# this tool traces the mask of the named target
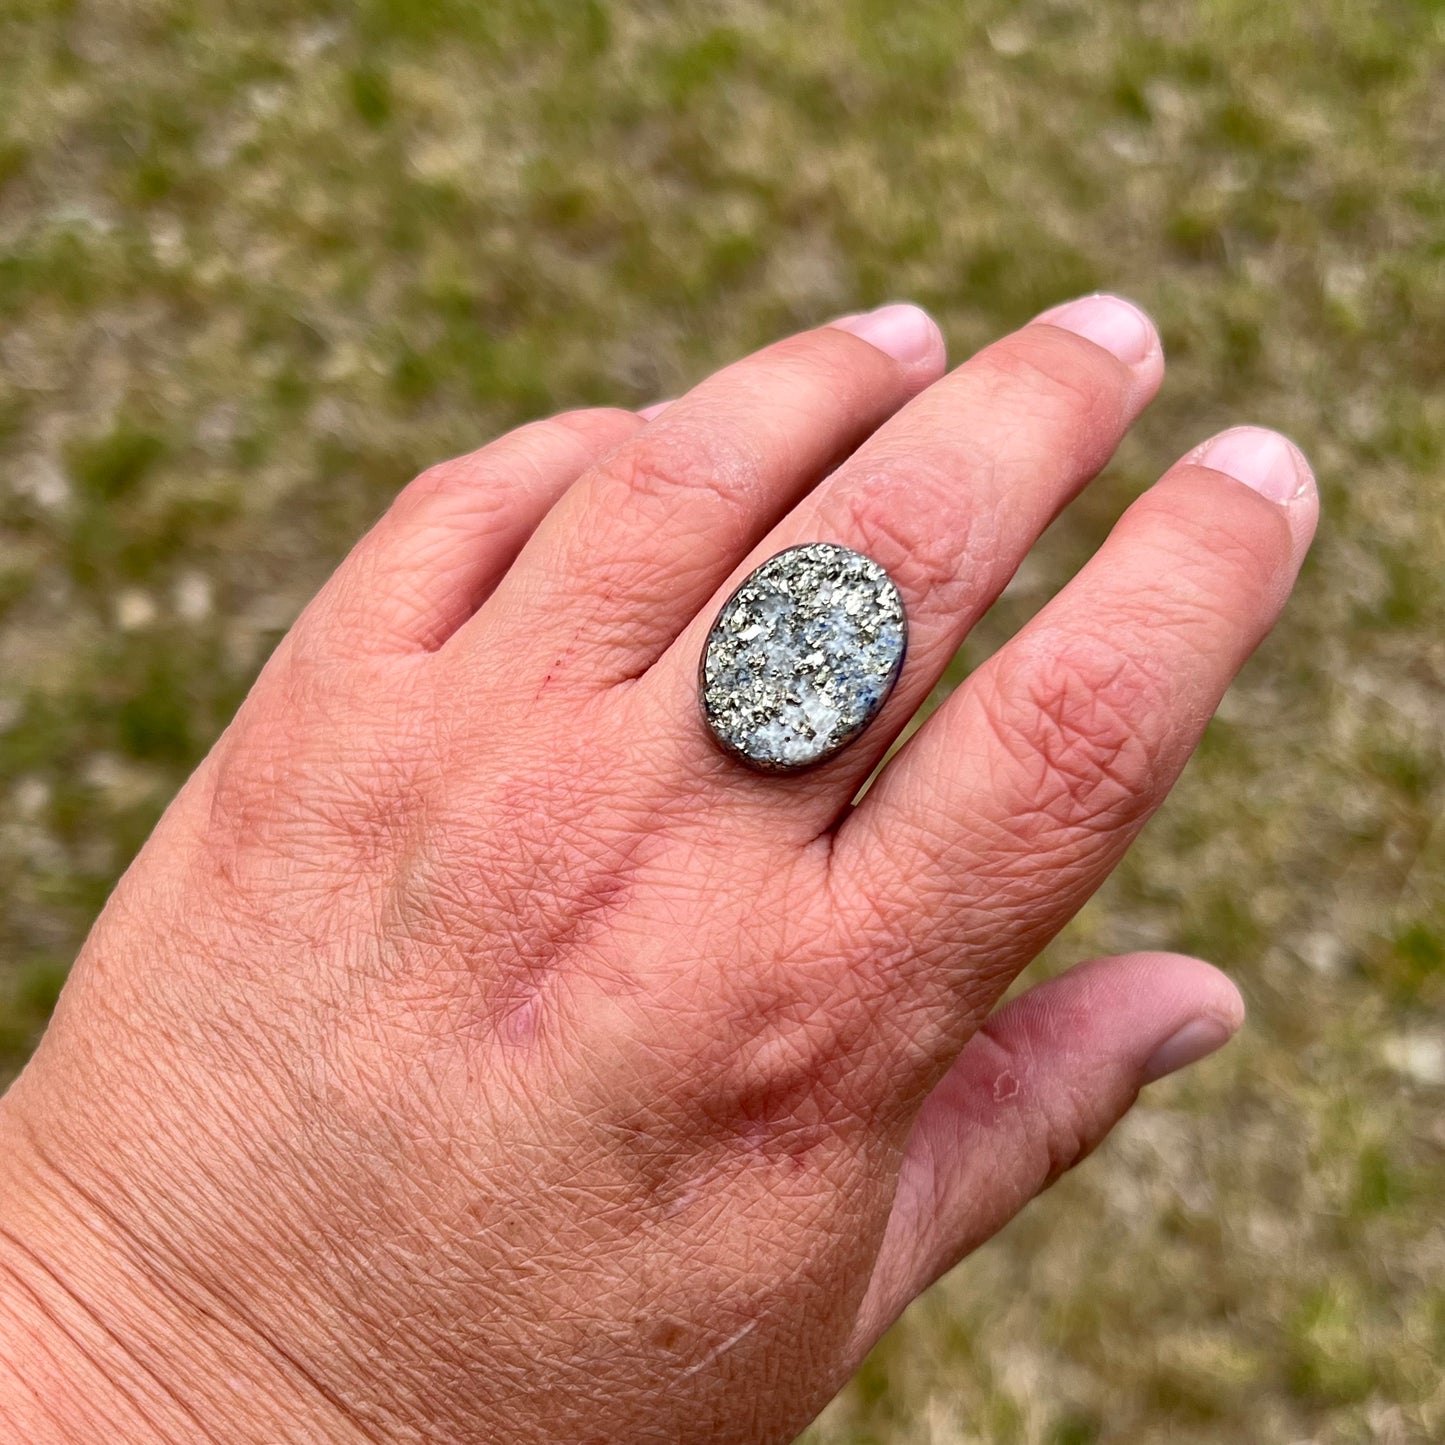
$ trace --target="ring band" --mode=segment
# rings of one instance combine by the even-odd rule
[[[765,773],[791,773],[810,768],[837,754],[857,738],[882,709],[902,669],[907,641],[907,622],[901,594],[886,570],[870,557],[837,543],[815,542],[787,548],[760,564],[728,598],[709,632],[699,664],[699,697],[703,719],[718,747],[747,766]]]

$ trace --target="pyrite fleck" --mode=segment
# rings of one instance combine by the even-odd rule
[[[819,542],[788,548],[764,562],[743,581],[722,608],[708,636],[698,670],[703,719],[719,746],[749,766],[764,772],[792,772],[816,765],[852,742],[880,711],[901,670],[906,646],[906,619],[901,594],[884,568],[869,557],[838,544]]]

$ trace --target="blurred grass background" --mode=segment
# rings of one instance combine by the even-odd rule
[[[1285,428],[1305,446],[1322,476],[1326,524],[1288,618],[1236,687],[1176,796],[1111,883],[1040,966],[1135,945],[1193,949],[1231,969],[1253,1006],[1244,1039],[1193,1075],[1155,1088],[1104,1151],[912,1311],[808,1437],[816,1445],[916,1442],[1421,1442],[1445,1439],[1445,747],[1445,172],[1445,7],[1440,0],[1157,3],[713,0],[697,4],[447,0],[0,0],[0,1070],[18,1069],[105,894],[310,591],[410,474],[530,416],[583,401],[644,405],[782,332],[894,297],[931,306],[959,356],[1053,301],[1103,286],[1137,297],[1160,321],[1172,367],[1165,391],[1109,472],[1047,538],[959,662],[968,667],[1033,611],[1096,544],[1127,498],[1212,428],[1247,419]]]

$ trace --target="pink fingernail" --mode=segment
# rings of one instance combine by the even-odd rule
[[[902,364],[913,364],[933,359],[943,351],[943,341],[939,328],[929,315],[919,307],[909,304],[890,304],[866,313],[846,316],[829,323],[832,328],[848,332],[864,340]]]
[[[1184,1025],[1155,1050],[1143,1067],[1142,1083],[1149,1084],[1189,1066],[1217,1051],[1233,1036],[1234,1030],[1217,1018],[1204,1016],[1192,1020]]]
[[[1223,432],[1199,446],[1188,457],[1189,461],[1223,473],[1246,485],[1273,502],[1286,504],[1308,494],[1315,485],[1312,470],[1300,450],[1280,433],[1260,427],[1240,426]]]
[[[673,404],[673,399],[668,399],[653,404],[639,410],[637,414],[645,421],[651,421],[661,414]]]
[[[1097,294],[1068,302],[1041,313],[1034,321],[1068,330],[1089,340],[1102,347],[1128,366],[1135,367],[1145,362],[1158,347],[1159,343],[1155,326],[1140,309],[1121,298],[1105,294]]]

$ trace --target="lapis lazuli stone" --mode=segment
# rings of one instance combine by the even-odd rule
[[[816,542],[786,549],[761,564],[742,582],[723,607],[708,636],[700,665],[700,695],[704,720],[720,747],[746,764],[764,772],[793,772],[816,765],[852,742],[880,711],[900,674],[906,647],[906,618],[900,592],[884,568],[870,558],[839,544]]]

